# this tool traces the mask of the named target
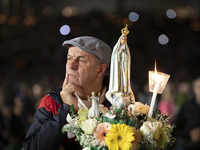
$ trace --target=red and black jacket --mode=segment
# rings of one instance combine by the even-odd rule
[[[67,139],[67,135],[62,133],[61,131],[63,126],[67,123],[66,119],[69,109],[70,106],[62,101],[60,94],[61,88],[58,89],[50,93],[43,97],[37,110],[35,113],[34,117],[34,121],[29,129],[29,130],[23,142],[23,146],[24,150],[55,150],[59,149],[61,145],[65,148],[70,150],[75,149],[80,146],[77,142],[71,142],[75,140],[73,139]],[[105,106],[109,107],[112,105],[106,100],[105,99],[104,104]],[[76,148],[72,148],[72,147],[76,147]]]

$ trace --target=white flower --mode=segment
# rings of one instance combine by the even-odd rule
[[[165,128],[164,128],[162,123],[160,122],[153,122],[148,121],[144,122],[140,129],[141,132],[144,138],[143,137],[143,142],[146,143],[148,142],[154,147],[164,148],[165,143],[168,143],[169,142],[169,138],[166,134],[165,132]]]
[[[81,129],[86,133],[84,134],[93,134],[94,130],[95,130],[97,125],[98,125],[98,123],[96,119],[86,119],[88,120],[82,121],[81,125]]]
[[[81,150],[91,150],[91,148],[89,147],[85,147]]]
[[[145,122],[144,122],[140,129],[140,130],[143,134],[144,135],[148,135],[150,133],[154,133],[158,127],[161,127],[162,129],[162,123],[160,122],[153,122],[147,121]]]
[[[68,124],[66,124],[64,125],[62,130],[67,131],[67,136],[69,139],[75,137],[75,133],[73,133],[68,130],[72,125]]]
[[[101,144],[97,141],[96,141],[94,136],[90,134],[84,134],[84,132],[81,136],[80,144],[83,146],[92,147],[90,146],[95,147],[96,147],[100,145]]]
[[[68,123],[69,124],[64,125],[64,128],[67,128],[71,126],[74,126],[75,122],[75,119],[72,119],[70,115],[69,114],[68,112],[66,119]],[[69,131],[68,130],[67,135],[69,139],[75,137],[75,133],[73,133]]]
[[[74,125],[74,124],[76,120],[71,118],[70,114],[68,112],[66,119],[66,120],[70,125]]]
[[[133,116],[134,115],[138,113],[141,114],[147,114],[149,111],[149,107],[146,103],[145,106],[143,103],[139,102],[135,102],[135,104],[131,104],[128,106],[128,110],[132,111]]]

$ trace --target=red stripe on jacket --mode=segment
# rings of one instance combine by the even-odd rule
[[[55,102],[53,98],[51,96],[47,95],[42,98],[39,106],[38,109],[43,107],[48,111],[52,112],[54,114],[52,115],[57,115],[58,110],[61,105]]]

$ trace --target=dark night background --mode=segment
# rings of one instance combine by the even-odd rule
[[[155,60],[157,64],[157,70],[171,75],[168,83],[174,83],[174,87],[178,87],[180,83],[186,83],[190,84],[192,80],[200,75],[200,21],[199,17],[200,13],[200,1],[196,0],[101,0],[46,0],[0,0],[0,105],[16,107],[15,97],[20,97],[23,95],[29,96],[32,100],[36,108],[41,97],[52,90],[61,86],[65,75],[65,68],[67,49],[62,47],[62,44],[65,40],[84,35],[88,35],[96,37],[104,41],[113,48],[121,34],[121,30],[127,23],[129,28],[128,40],[128,44],[131,54],[131,80],[133,83],[133,93],[144,93],[144,87],[148,82],[148,70],[154,70]],[[169,40],[168,44],[163,45],[158,42],[158,38],[161,34],[165,34]],[[68,35],[62,35],[59,30],[64,25],[68,25],[71,29]],[[129,16],[130,12],[135,12],[139,15],[139,19],[135,22],[130,21]],[[176,17],[171,19],[166,16],[166,10],[171,9],[176,13]],[[18,114],[14,111],[17,116]]]

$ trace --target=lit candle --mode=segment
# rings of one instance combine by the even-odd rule
[[[151,71],[149,71],[149,91],[154,93],[153,94],[151,101],[148,117],[152,117],[152,115],[156,99],[157,95],[157,93],[161,94],[164,89],[165,86],[170,76],[168,74],[160,73],[162,72],[157,72],[156,67],[156,62],[155,65],[155,72]]]

